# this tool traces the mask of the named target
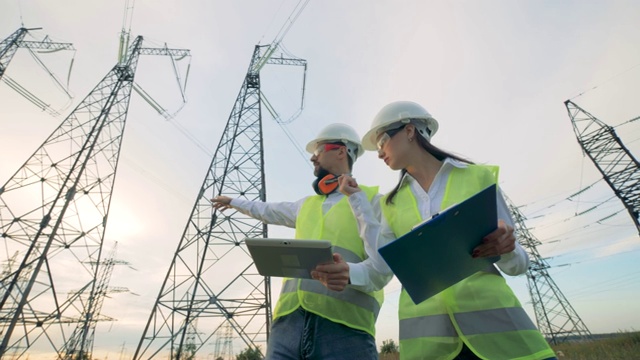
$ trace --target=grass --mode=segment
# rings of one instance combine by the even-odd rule
[[[590,360],[613,359],[640,359],[640,332],[623,332],[585,342],[572,342],[552,346],[558,355],[558,360]]]
[[[626,360],[635,359],[640,359],[640,332],[622,332],[620,333],[610,334],[597,337],[593,340],[584,342],[570,342],[552,346],[553,350],[557,352],[558,360],[609,360],[622,359]],[[399,354],[380,354],[379,360],[399,360]]]
[[[394,353],[390,354],[379,354],[379,360],[399,360],[399,354],[397,353]]]

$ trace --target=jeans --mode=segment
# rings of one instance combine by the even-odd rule
[[[378,355],[374,337],[366,332],[348,327],[334,322],[310,312],[308,312],[300,307],[290,314],[276,319],[272,325],[267,349],[266,360],[344,360],[365,359],[378,360]]]

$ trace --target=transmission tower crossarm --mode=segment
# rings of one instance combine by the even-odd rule
[[[18,48],[26,48],[40,50],[51,50],[55,51],[62,50],[74,50],[72,43],[53,42],[48,37],[41,41],[27,41],[23,40],[27,33],[31,30],[38,30],[42,28],[24,28],[24,27],[17,30],[12,34],[1,42],[0,43],[0,77],[1,77]]]
[[[140,55],[162,55],[178,57],[190,56],[190,50],[186,49],[180,49],[160,48],[140,48]]]
[[[307,66],[307,61],[303,59],[291,58],[276,57],[272,57],[268,59],[267,64],[280,65],[301,66]]]
[[[4,74],[7,68],[18,48],[25,48],[29,50],[36,61],[47,71],[57,85],[70,97],[72,97],[67,90],[46,67],[33,50],[40,52],[54,52],[64,50],[74,50],[72,43],[61,43],[51,41],[47,35],[43,41],[25,41],[24,38],[28,31],[40,29],[41,28],[32,28],[28,29],[23,27],[19,29],[6,39],[0,42],[0,78],[19,94],[43,110],[55,116],[60,115],[46,103],[13,80]]]
[[[34,41],[21,41],[18,45],[22,48],[36,49],[41,50],[75,50],[72,43],[62,43],[47,41],[40,41],[42,42]]]

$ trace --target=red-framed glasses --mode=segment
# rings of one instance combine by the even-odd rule
[[[321,153],[325,151],[335,150],[339,149],[345,145],[336,144],[326,143],[324,144],[320,144],[318,145],[313,153],[316,157]]]

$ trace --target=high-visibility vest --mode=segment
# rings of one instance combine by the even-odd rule
[[[453,359],[461,350],[464,342],[480,359],[513,359],[528,360],[549,358],[555,356],[553,351],[527,315],[505,280],[493,266],[489,270],[476,273],[417,305],[413,302],[403,289],[399,299],[400,359]],[[498,168],[494,166],[469,165],[464,168],[453,168],[448,178],[442,203],[439,208],[443,209],[466,199],[490,185],[497,182]],[[397,238],[410,231],[412,227],[422,221],[415,198],[406,183],[399,190],[393,200],[393,204],[386,205],[386,196],[381,199],[382,212]]]
[[[363,292],[348,286],[342,291],[333,291],[328,289],[317,280],[309,279],[297,279],[285,278],[283,284],[280,296],[274,311],[274,320],[279,317],[284,316],[294,311],[299,307],[337,323],[375,335],[375,322],[383,302],[383,291],[369,292]],[[340,253],[345,261],[353,263],[361,262],[367,258],[363,242],[359,235],[356,221],[346,197],[337,202],[325,215],[322,210],[322,204],[326,197],[321,195],[308,197],[303,204],[296,220],[296,239],[322,239],[331,241],[334,253]],[[370,187],[360,186],[370,201],[378,191],[378,187]]]

